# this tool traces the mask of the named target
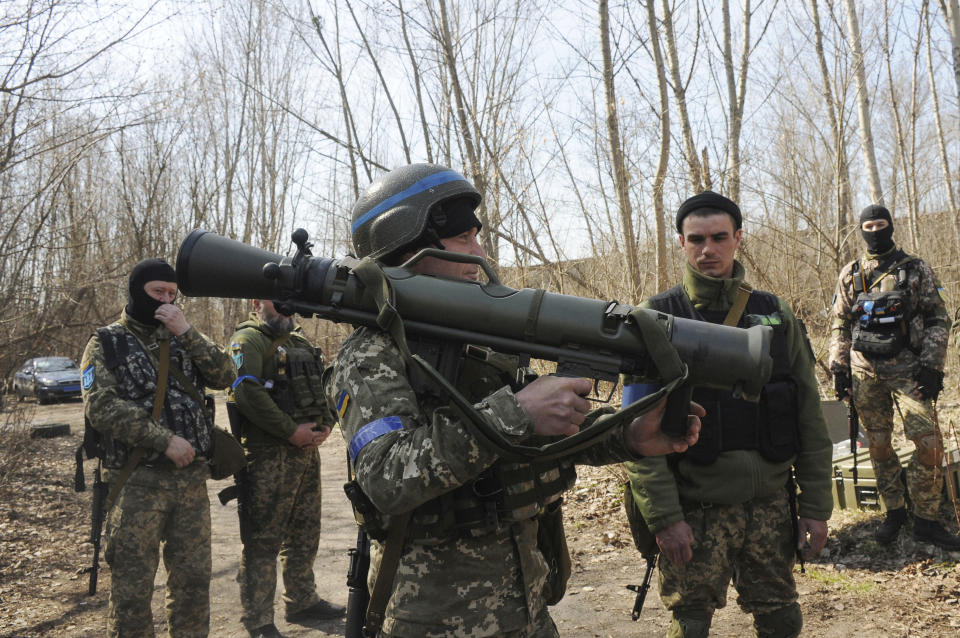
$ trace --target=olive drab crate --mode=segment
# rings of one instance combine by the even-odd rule
[[[874,472],[870,461],[868,448],[862,448],[858,451],[857,466],[857,480],[855,485],[853,478],[853,454],[835,458],[833,463],[834,477],[834,505],[840,509],[852,509],[885,511],[885,507],[879,493]],[[947,451],[941,468],[945,475],[944,490],[946,498],[960,497],[960,450],[952,449]],[[904,469],[909,462],[913,453],[912,443],[902,448],[894,448],[902,466]],[[902,481],[905,473],[901,473]]]

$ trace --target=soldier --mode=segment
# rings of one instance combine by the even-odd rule
[[[802,325],[785,303],[773,294],[752,289],[744,280],[744,267],[734,258],[742,237],[742,216],[737,204],[722,195],[707,191],[686,200],[677,211],[676,226],[686,262],[682,283],[646,301],[643,306],[690,319],[743,327],[772,325],[773,372],[758,404],[746,402],[726,391],[696,388],[692,397],[706,409],[699,443],[673,459],[649,458],[626,464],[634,499],[666,560],[659,560],[660,597],[673,616],[666,636],[690,638],[707,636],[715,609],[725,606],[728,587],[732,577],[741,609],[753,615],[756,636],[784,638],[798,636],[803,623],[793,573],[797,551],[803,548],[807,556],[816,556],[825,545],[831,508],[831,444],[821,412],[812,354]],[[624,403],[630,403],[636,390],[632,385],[625,388]],[[793,473],[801,491],[797,499]]]
[[[360,327],[342,344],[328,388],[328,399],[337,409],[356,480],[365,498],[358,498],[354,507],[367,517],[389,517],[391,539],[372,542],[370,582],[374,608],[379,586],[386,586],[385,613],[381,636],[398,637],[451,636],[505,636],[550,637],[558,635],[546,605],[561,598],[565,584],[556,565],[568,559],[560,517],[560,495],[575,481],[574,458],[536,462],[506,461],[422,378],[413,374],[390,333]],[[353,241],[357,253],[396,266],[422,247],[438,247],[451,253],[484,256],[476,235],[482,226],[474,212],[482,197],[463,176],[442,166],[419,164],[396,168],[371,184],[353,207]],[[454,381],[490,426],[512,441],[543,443],[543,436],[565,436],[578,432],[590,404],[582,397],[593,387],[588,379],[545,377],[527,383],[517,358],[472,345],[457,353],[460,372]],[[660,409],[618,428],[576,460],[607,462],[684,449],[695,440],[700,423],[693,417],[687,439],[673,442],[659,430]],[[479,275],[478,265],[428,257],[411,266],[413,273],[476,281]],[[408,338],[412,350],[429,356],[430,341]],[[558,551],[547,551],[539,535],[547,537]],[[405,527],[396,525],[410,514]]]
[[[206,482],[212,450],[212,418],[204,409],[203,387],[226,388],[236,376],[233,363],[226,353],[188,323],[180,309],[173,304],[177,293],[175,270],[163,259],[148,259],[136,264],[129,276],[129,300],[119,321],[96,331],[87,344],[82,357],[82,390],[86,420],[102,436],[103,460],[109,485],[105,556],[112,574],[108,621],[109,636],[154,636],[151,602],[160,546],[167,572],[166,608],[169,636],[205,637],[209,630],[209,586],[211,575],[211,526]]]
[[[341,617],[346,609],[318,598],[313,569],[318,549],[321,526],[321,469],[318,448],[329,436],[333,420],[324,397],[320,378],[325,364],[321,350],[312,346],[291,317],[280,314],[270,300],[255,300],[248,320],[240,323],[231,339],[231,352],[238,371],[227,407],[233,429],[239,431],[249,464],[240,482],[242,557],[238,575],[243,613],[241,620],[252,638],[282,637],[274,623],[274,597],[277,579],[277,556],[281,557],[287,622],[299,623]]]
[[[869,441],[871,461],[887,513],[874,535],[878,543],[885,545],[894,541],[907,518],[902,468],[891,443],[894,406],[901,416],[906,437],[914,442],[915,450],[906,469],[906,487],[912,501],[914,517],[913,538],[949,550],[960,550],[960,539],[943,528],[938,518],[943,488],[943,440],[934,420],[934,405],[943,386],[943,372],[950,326],[941,288],[934,271],[921,259],[905,254],[893,241],[894,225],[889,211],[879,204],[865,207],[860,215],[861,234],[867,246],[867,254],[842,268],[831,310],[833,318],[829,360],[838,399],[853,400]]]

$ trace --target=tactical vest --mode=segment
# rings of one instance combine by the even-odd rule
[[[527,462],[497,461],[471,481],[415,509],[407,528],[407,537],[429,542],[465,536],[482,536],[517,521],[533,519],[544,513],[547,506],[558,501],[564,491],[570,488],[576,480],[575,466],[567,458],[558,460]],[[507,384],[516,392],[534,377],[529,368],[521,367],[519,358],[494,352],[486,348],[467,346],[460,361],[455,387],[475,404]],[[447,406],[448,402],[433,390],[412,379],[421,406],[430,417],[435,410]],[[426,357],[430,345],[411,341],[411,350]]]
[[[867,281],[858,259],[852,266],[851,273],[855,300],[852,306],[851,348],[869,357],[887,359],[896,356],[905,347],[910,347],[909,326],[912,315],[913,300],[907,285],[910,267],[915,260],[899,249],[892,255],[868,277],[872,280],[876,274],[881,275],[874,281]],[[892,290],[871,290],[888,276],[893,276],[895,283]]]
[[[770,380],[763,388],[759,403],[754,403],[733,397],[729,391],[700,387],[694,389],[693,400],[701,404],[706,411],[698,443],[681,456],[685,459],[701,465],[712,464],[721,452],[732,450],[757,450],[767,461],[780,462],[788,460],[799,451],[798,393],[787,355],[786,328],[783,323],[777,298],[772,294],[756,290],[751,292],[737,327],[748,328],[754,325],[768,325],[774,328],[770,351],[773,363]],[[682,286],[678,285],[649,299],[648,304],[656,310],[684,318],[722,322],[724,313],[709,313],[706,318],[694,308]]]
[[[281,411],[289,415],[299,423],[302,419],[326,412],[326,401],[323,390],[322,379],[324,364],[322,351],[297,335],[291,335],[290,339],[276,349],[277,370],[273,378],[266,378],[262,380],[268,392]]]
[[[148,414],[152,412],[157,389],[157,370],[140,342],[131,331],[118,322],[95,331],[103,349],[106,365],[118,381],[117,391],[120,397],[134,404]],[[189,442],[197,452],[197,456],[209,457],[212,450],[211,435],[212,423],[208,421],[204,406],[171,374],[168,378],[166,394],[159,423]],[[104,466],[113,469],[122,468],[126,462],[130,447],[121,441],[104,435],[101,439]],[[198,388],[202,387],[198,373],[185,349],[175,337],[170,338],[170,366],[179,368]],[[149,449],[141,461],[141,465],[163,464],[169,461],[162,453]]]

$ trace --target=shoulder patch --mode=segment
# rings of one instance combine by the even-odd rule
[[[938,286],[937,291],[942,301],[945,303],[947,302],[946,292],[944,288],[943,287],[939,287]]]
[[[92,387],[95,377],[94,366],[91,364],[82,369],[82,389],[87,390]]]
[[[350,400],[350,395],[346,390],[342,390],[338,395],[336,408],[338,416],[341,421],[348,407]]]
[[[244,359],[242,349],[242,344],[239,342],[233,342],[231,345],[231,355],[238,371],[242,367]]]

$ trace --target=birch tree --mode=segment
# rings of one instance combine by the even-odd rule
[[[862,148],[869,186],[871,201],[876,204],[883,205],[884,197],[874,147],[874,141],[871,128],[871,118],[869,94],[870,90],[867,83],[859,24],[854,0],[844,0],[845,5],[849,39],[854,63],[854,77],[856,81],[859,128]]]

